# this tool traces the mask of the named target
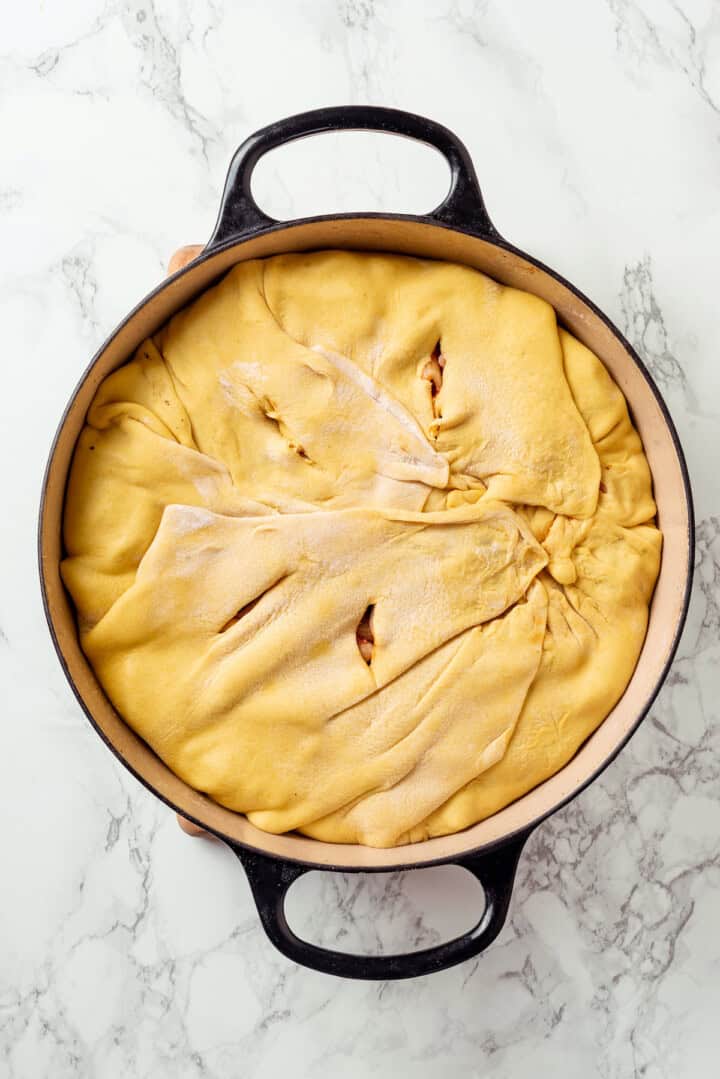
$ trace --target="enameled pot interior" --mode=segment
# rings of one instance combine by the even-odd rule
[[[661,679],[683,618],[690,567],[690,512],[680,457],[659,403],[643,374],[612,329],[566,285],[521,256],[489,242],[427,222],[402,218],[356,217],[310,221],[284,227],[238,243],[180,272],[138,307],[105,346],[85,376],[63,420],[48,468],[40,536],[41,565],[50,623],[63,664],[79,698],[102,736],[133,772],[174,808],[224,837],[287,858],[347,868],[397,866],[446,860],[497,842],[540,819],[582,787],[616,751],[644,713]],[[212,802],[176,777],[113,710],[79,647],[73,612],[59,575],[63,498],[72,451],[94,393],[103,378],[131,356],[136,346],[236,262],[284,252],[333,247],[390,251],[461,262],[480,269],[501,282],[531,291],[553,304],[563,324],[602,359],[627,398],[649,459],[664,542],[661,569],[654,596],[645,643],[631,682],[613,712],[561,771],[492,817],[460,833],[409,846],[381,850],[360,846],[328,844],[295,835],[273,836],[258,830],[243,817]]]

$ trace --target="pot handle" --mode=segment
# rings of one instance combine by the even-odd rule
[[[469,870],[481,884],[485,895],[485,907],[477,923],[465,933],[444,943],[410,953],[374,956],[346,953],[321,947],[298,937],[288,925],[284,908],[285,898],[292,884],[305,873],[322,868],[283,860],[233,845],[233,850],[245,869],[263,927],[271,943],[285,956],[300,965],[325,973],[347,978],[374,980],[400,979],[424,975],[443,970],[480,954],[494,941],[505,923],[519,858],[530,831],[526,831],[489,853],[469,854],[451,862]],[[340,867],[324,867],[342,871]]]
[[[466,147],[452,131],[438,123],[413,113],[389,108],[362,105],[330,107],[301,113],[278,121],[256,132],[243,142],[233,156],[226,180],[217,221],[206,251],[232,243],[277,224],[276,220],[264,213],[255,202],[251,189],[252,174],[259,159],[269,151],[282,145],[315,134],[345,130],[369,130],[408,137],[432,146],[445,157],[451,172],[450,190],[441,204],[427,218],[492,240],[499,238],[486,210],[472,161]]]

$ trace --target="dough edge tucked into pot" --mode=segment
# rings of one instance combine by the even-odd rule
[[[63,578],[76,607],[81,645],[116,710],[183,780],[272,833],[295,829],[324,841],[390,846],[458,831],[496,812],[560,769],[611,710],[627,686],[642,646],[661,553],[650,471],[621,392],[597,357],[557,324],[553,309],[539,298],[498,284],[469,267],[393,255],[326,251],[244,262],[180,313],[99,386],[75,450],[65,504]]]

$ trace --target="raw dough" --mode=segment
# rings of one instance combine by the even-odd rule
[[[386,846],[457,831],[497,811],[563,766],[616,703],[631,676],[643,639],[661,550],[649,469],[621,393],[595,355],[557,325],[553,309],[535,296],[501,286],[470,268],[395,256],[331,251],[242,263],[140,347],[134,359],[101,383],[76,448],[65,505],[63,577],[77,608],[82,646],[117,710],[182,779],[271,832],[296,829],[326,841]]]

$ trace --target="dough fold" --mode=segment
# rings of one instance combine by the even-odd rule
[[[182,779],[269,832],[300,830],[321,840],[387,846],[457,831],[495,812],[562,767],[614,706],[628,683],[643,641],[661,551],[650,472],[622,394],[596,356],[557,324],[553,309],[536,297],[505,287],[466,267],[390,255],[329,251],[244,262],[177,316],[99,387],[76,447],[65,505],[63,578],[76,606],[81,644],[110,699],[126,720]]]

